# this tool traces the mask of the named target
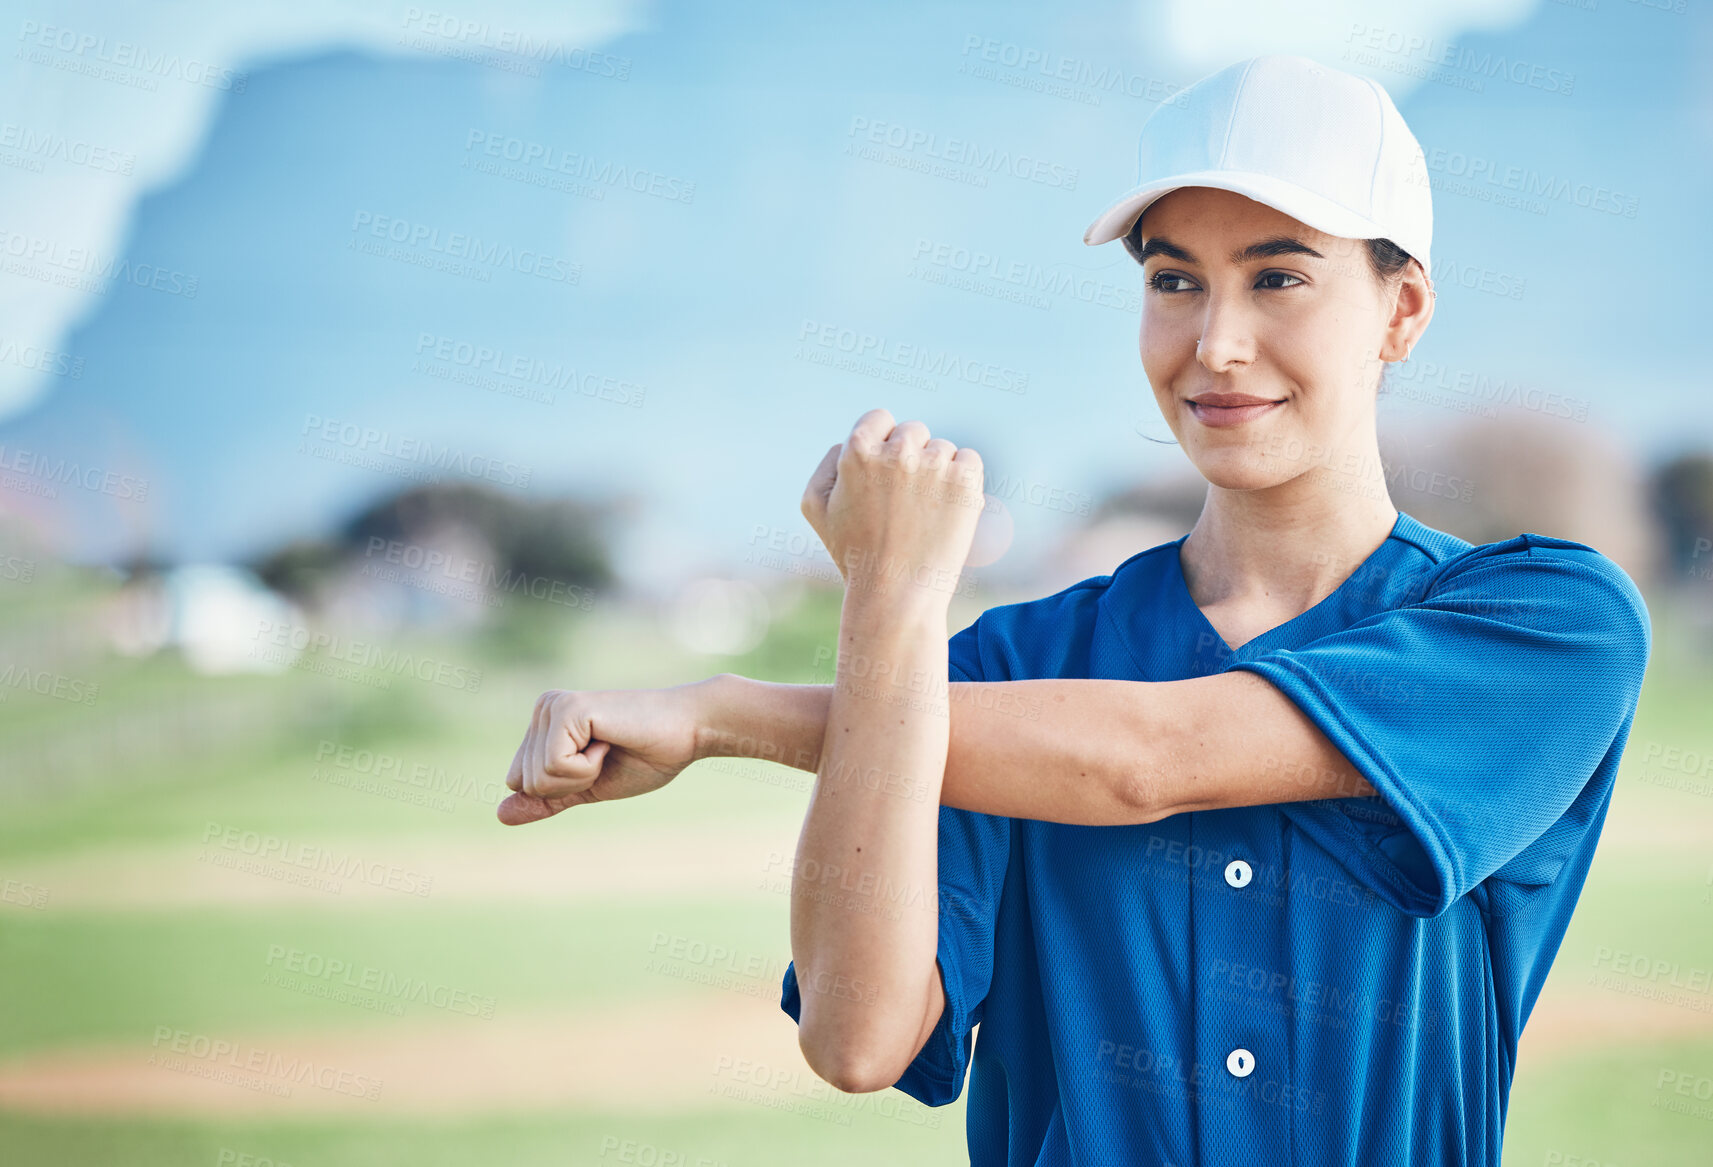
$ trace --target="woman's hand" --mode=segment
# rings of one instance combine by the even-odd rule
[[[528,730],[512,762],[505,784],[514,792],[502,801],[496,812],[502,824],[518,825],[543,819],[575,805],[637,796],[662,787],[697,758],[697,735],[706,681],[654,690],[582,691],[550,690],[538,697]]]
[[[831,447],[811,477],[800,507],[837,565],[849,589],[884,595],[906,595],[911,584],[942,592],[948,601],[968,558],[984,504],[982,460],[977,452],[931,436],[920,420],[896,424],[888,410],[873,409],[860,416],[844,444]]]

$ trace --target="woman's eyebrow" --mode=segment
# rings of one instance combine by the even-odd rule
[[[1286,236],[1277,236],[1252,243],[1231,253],[1228,261],[1235,266],[1255,260],[1293,254],[1300,254],[1318,258],[1325,258],[1321,253],[1293,238]],[[1145,241],[1136,257],[1140,263],[1155,255],[1162,255],[1187,263],[1199,263],[1188,251],[1160,236],[1152,236]]]

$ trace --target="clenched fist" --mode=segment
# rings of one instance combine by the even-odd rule
[[[884,596],[943,593],[948,601],[967,560],[985,502],[981,455],[942,438],[932,438],[922,421],[895,422],[889,411],[876,408],[860,416],[846,441],[829,449],[809,481],[800,507],[844,576],[849,590]]]
[[[574,805],[637,796],[662,787],[697,758],[697,736],[707,684],[699,682],[658,690],[580,691],[549,690],[537,699],[528,729],[507,773],[506,784],[514,792],[499,805],[498,818],[509,826],[543,819]]]

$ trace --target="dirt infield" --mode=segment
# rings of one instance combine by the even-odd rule
[[[167,847],[92,850],[8,866],[7,877],[45,891],[49,907],[60,909],[146,910],[257,903],[317,906],[366,906],[422,896],[438,903],[534,900],[606,901],[680,894],[746,894],[755,890],[770,855],[795,853],[798,825],[787,822],[778,825],[743,823],[614,833],[554,831],[557,824],[495,829],[491,840],[366,838],[350,842],[301,839],[237,832]]]
[[[473,1116],[567,1108],[617,1113],[678,1113],[703,1107],[809,1108],[828,1102],[828,1089],[804,1063],[774,981],[728,989],[680,984],[645,1003],[490,1020],[453,1016],[286,1033],[160,1034],[155,1041],[55,1049],[0,1062],[0,1108],[41,1114],[343,1116],[394,1114]],[[682,825],[646,833],[520,828],[480,841],[451,838],[366,839],[351,845],[366,861],[432,875],[435,902],[606,901],[696,893],[755,895],[763,863],[795,848],[797,823],[781,821]],[[272,873],[241,869],[216,858],[246,851],[212,838],[164,848],[80,852],[7,872],[46,890],[50,908],[146,910],[243,903],[315,905],[372,904],[400,892],[353,877],[336,894],[289,880],[294,865],[276,861]],[[1520,1064],[1671,1038],[1713,1041],[1713,1015],[1561,975],[1545,991],[1521,1039]],[[1680,814],[1615,813],[1603,837],[1598,865],[1622,865],[1635,858],[1705,863],[1706,815]]]
[[[312,1116],[397,1114],[472,1115],[567,1108],[663,1114],[723,1103],[716,1092],[728,1082],[755,1091],[763,1081],[775,1095],[801,1094],[819,1081],[800,1056],[793,1021],[778,1009],[776,994],[761,998],[722,992],[605,1010],[597,1015],[547,1015],[503,1022],[472,1019],[415,1028],[238,1038],[219,1051],[189,1035],[165,1036],[158,1046],[70,1049],[0,1063],[0,1108],[37,1113]]]
[[[1609,990],[1581,987],[1543,993],[1521,1036],[1518,1060],[1578,1053],[1605,1046],[1623,1046],[1642,1042],[1683,1038],[1713,1041],[1713,1013],[1674,1006]]]
[[[710,992],[579,1015],[547,1015],[501,1022],[470,1019],[411,1027],[233,1039],[220,1051],[190,1035],[163,1035],[160,1044],[58,1051],[0,1063],[0,1108],[43,1114],[345,1116],[404,1114],[463,1116],[570,1108],[618,1113],[672,1113],[733,1102],[808,1109],[829,1103],[829,1088],[807,1067],[796,1044],[796,1029],[769,986],[765,994]],[[1523,1036],[1520,1060],[1558,1057],[1643,1039],[1700,1035],[1713,1040],[1713,1017],[1612,993],[1580,990],[1543,997]]]

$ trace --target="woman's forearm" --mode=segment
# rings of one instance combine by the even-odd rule
[[[1077,692],[1053,681],[992,683],[952,682],[942,691],[950,697],[946,760],[939,797],[941,804],[985,813],[1077,823],[1135,822],[1135,808],[1124,802],[1125,773],[1111,762],[1125,753],[1126,727],[1098,702],[1070,700]],[[745,757],[773,761],[813,773],[820,771],[834,685],[770,683],[731,673],[710,678],[704,723],[698,727],[696,758]],[[904,666],[875,652],[866,653],[864,674],[897,675]],[[874,781],[901,791],[905,777],[896,771],[872,776]],[[868,675],[852,679],[854,687],[873,684]],[[915,687],[926,688],[925,678],[917,677]],[[942,658],[939,677],[947,676]]]
[[[944,603],[912,593],[889,600],[848,592],[841,618],[839,659],[827,706],[825,734],[793,871],[790,934],[801,998],[800,1043],[813,1069],[845,1089],[878,1089],[896,1080],[914,1055],[937,977],[937,826],[949,731]],[[813,735],[812,718],[772,726],[778,745],[796,751]],[[871,667],[878,658],[892,663],[883,671]]]
[[[818,771],[833,687],[829,684],[796,684],[769,682],[727,672],[700,683],[707,688],[703,716],[696,728],[695,758],[740,757],[773,761],[812,773]]]
[[[1115,825],[1152,821],[1178,810],[1375,794],[1353,766],[1275,697],[1246,715],[1243,703],[1266,695],[1267,685],[1248,673],[1219,679],[1155,682],[1075,678],[951,684],[947,758],[940,791],[941,804],[987,814],[1087,825]],[[739,756],[765,758],[812,772],[817,771],[833,686],[777,684],[726,674],[711,680],[698,757]]]

